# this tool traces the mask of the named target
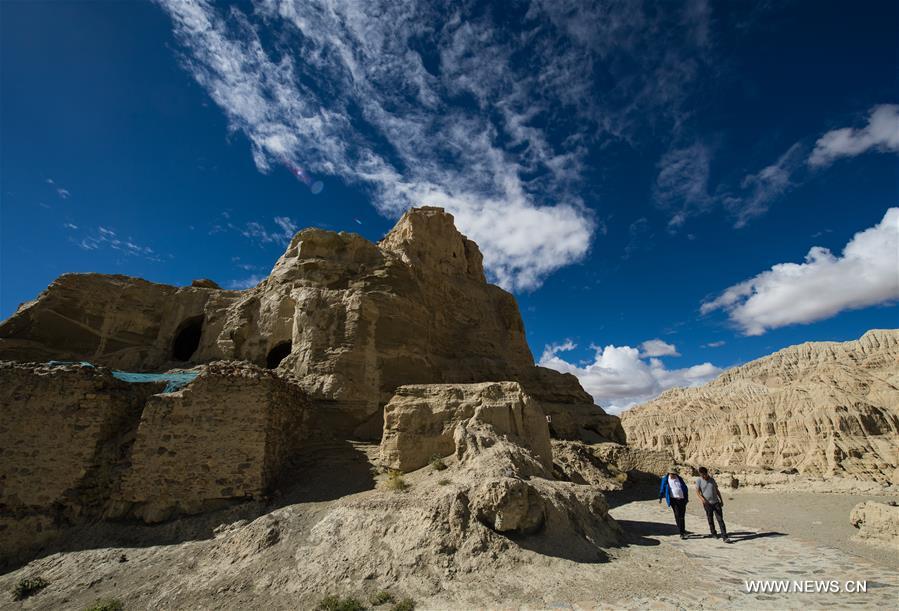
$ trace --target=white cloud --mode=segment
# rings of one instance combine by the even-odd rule
[[[714,341],[703,345],[702,347],[707,348],[716,348],[724,346],[727,342],[723,340],[718,340],[720,341]]]
[[[72,223],[63,223],[63,227],[67,229],[73,230],[77,230],[78,226]]]
[[[717,376],[723,370],[708,362],[686,368],[669,370],[658,358],[643,359],[639,349],[633,347],[608,345],[604,347],[596,347],[593,362],[583,365],[573,364],[560,357],[559,353],[571,350],[577,346],[567,340],[564,344],[546,346],[540,360],[539,365],[577,376],[582,385],[598,404],[611,413],[618,413],[632,406],[652,399],[671,387],[701,385]]]
[[[660,339],[657,338],[645,341],[640,345],[641,352],[640,356],[643,357],[680,356],[673,344],[670,344]]]
[[[867,125],[861,128],[843,128],[829,131],[819,138],[808,160],[809,165],[816,167],[827,166],[842,157],[853,157],[871,150],[887,152],[899,152],[899,105],[884,104],[875,107],[870,111]]]
[[[519,31],[512,33],[476,6],[445,7],[444,3],[372,1],[293,2],[265,0],[251,13],[220,11],[204,0],[159,0],[174,21],[175,33],[187,50],[186,67],[225,112],[233,128],[248,135],[256,165],[264,172],[276,165],[304,168],[309,174],[330,175],[369,189],[373,203],[382,214],[395,217],[412,205],[441,205],[454,214],[461,230],[481,245],[489,275],[508,289],[533,289],[551,272],[585,257],[600,223],[579,196],[590,148],[599,138],[630,137],[634,126],[650,115],[666,126],[682,122],[687,91],[702,60],[708,16],[705,10],[678,11],[696,28],[685,45],[669,26],[664,11],[644,11],[636,2],[594,7],[574,2],[532,2],[525,15],[511,10],[507,16],[521,21]]]
[[[799,323],[808,323],[831,317],[842,311],[861,308],[899,300],[899,208],[889,208],[880,223],[855,235],[846,245],[841,256],[835,256],[827,248],[811,247],[804,263],[781,263],[747,280],[731,286],[714,299],[702,304],[700,311],[704,314],[720,309],[726,311],[733,322],[747,335],[760,335],[771,329]]]

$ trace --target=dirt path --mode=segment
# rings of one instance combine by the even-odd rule
[[[778,609],[819,608],[827,606],[869,608],[896,608],[899,603],[899,571],[888,565],[850,554],[845,551],[775,530],[746,526],[733,519],[727,524],[734,541],[731,545],[704,536],[709,532],[705,517],[696,506],[687,514],[687,528],[693,535],[682,541],[674,529],[672,513],[651,500],[626,500],[612,510],[612,514],[631,534],[657,540],[662,548],[674,550],[682,560],[683,572],[668,594],[640,597],[610,608],[759,608]],[[842,590],[847,582],[867,581],[867,593],[836,592],[746,593],[746,580],[835,581]],[[818,503],[826,503],[829,495],[815,495]]]

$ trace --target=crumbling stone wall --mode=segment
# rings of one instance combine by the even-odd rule
[[[53,536],[57,531],[82,519],[98,515],[109,496],[146,398],[162,388],[161,384],[129,384],[113,378],[108,370],[75,365],[58,367],[0,362],[0,539],[3,543],[0,557],[15,554]]]
[[[229,500],[262,497],[271,489],[289,458],[307,431],[307,397],[295,382],[254,366],[235,363],[216,363],[209,366],[190,385],[175,393],[155,395],[148,400],[140,420],[128,470],[109,513],[113,517],[131,515],[152,522],[162,521],[178,513],[198,513]]]

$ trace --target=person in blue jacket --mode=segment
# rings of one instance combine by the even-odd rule
[[[676,466],[671,466],[666,475],[662,476],[659,491],[659,504],[664,497],[674,514],[676,524],[680,534],[681,539],[686,539],[685,519],[686,507],[688,500],[688,487],[682,478],[678,475]]]

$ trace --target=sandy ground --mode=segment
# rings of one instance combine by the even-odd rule
[[[329,567],[312,565],[305,557],[314,550],[311,534],[318,524],[347,498],[373,495],[370,471],[373,447],[334,456],[334,462],[315,470],[316,478],[283,499],[280,508],[256,512],[249,506],[157,527],[100,524],[73,538],[64,548],[0,576],[0,609],[83,609],[99,598],[116,597],[129,609],[308,609],[327,593],[365,597],[370,590],[385,588],[399,596],[412,595],[420,609],[811,609],[827,607],[896,608],[899,597],[899,566],[890,553],[850,541],[849,511],[863,496],[807,493],[788,494],[741,492],[727,493],[726,519],[736,542],[729,545],[707,537],[706,519],[698,503],[691,503],[686,525],[694,535],[683,541],[677,535],[670,510],[656,504],[654,488],[640,488],[608,495],[612,515],[625,529],[626,539],[620,547],[608,549],[604,561],[582,562],[529,549],[526,539],[513,544],[522,547],[489,570],[448,573],[438,591],[417,589],[415,576],[390,582],[362,577],[345,590],[329,592],[310,586],[310,571],[325,572]],[[747,593],[745,583],[748,579],[866,580],[870,586],[867,593]],[[20,604],[6,595],[18,579],[36,574],[48,578],[50,587]],[[280,523],[280,538],[270,546],[258,546],[258,535],[273,523]],[[414,487],[418,477],[438,477],[426,471],[408,477]],[[216,525],[227,525],[224,535]]]
[[[899,553],[877,546],[851,541],[857,530],[849,524],[849,515],[855,505],[864,501],[876,501],[883,502],[896,501],[896,497],[840,494],[792,493],[787,494],[734,491],[726,494],[725,517],[747,526],[787,533],[791,536],[824,545],[835,547],[845,552],[899,570]],[[698,503],[690,509],[697,515],[705,516]]]

